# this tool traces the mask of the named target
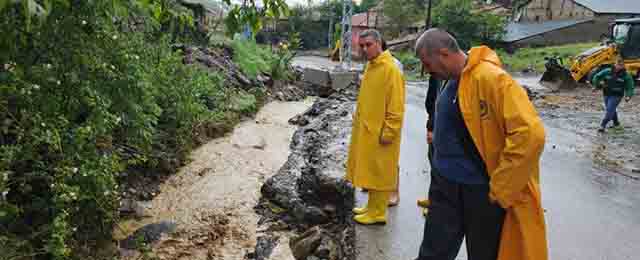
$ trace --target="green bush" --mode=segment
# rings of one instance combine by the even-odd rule
[[[261,72],[270,71],[271,65],[270,67],[271,60],[276,59],[269,47],[261,46],[253,41],[247,40],[248,41],[236,39],[231,44],[234,50],[234,61],[241,68],[243,72],[253,79],[256,79]]]
[[[235,39],[231,44],[234,50],[234,62],[240,67],[243,72],[252,79],[256,79],[259,74],[267,74],[276,80],[289,80],[293,76],[290,71],[290,66],[295,53],[291,52],[286,44],[280,45],[277,49],[272,51],[270,47],[261,46],[254,41],[248,41]],[[296,38],[297,37],[292,37],[295,45]]]
[[[493,46],[502,38],[505,33],[506,18],[486,12],[484,13],[472,13],[472,0],[450,0],[448,1],[442,1],[433,9],[434,19],[434,24],[441,28],[445,29],[455,35],[461,48],[466,50],[474,46],[482,44]]]
[[[406,73],[420,73],[421,69],[421,61],[417,58],[413,52],[400,52],[398,53],[394,53],[394,56],[403,64],[403,68]]]
[[[598,46],[598,43],[581,43],[577,44],[572,44],[534,48],[524,48],[518,49],[515,53],[510,54],[502,50],[498,50],[498,54],[500,57],[506,68],[512,71],[521,71],[527,69],[531,69],[537,72],[542,72],[545,70],[544,65],[546,61],[543,59],[546,57],[557,56],[562,58],[566,62],[571,58],[591,48]]]
[[[103,0],[89,1],[59,1],[46,1],[44,16],[22,11],[24,6],[10,4],[0,9],[0,92],[0,249],[2,256],[12,259],[80,259],[79,248],[93,248],[99,241],[110,240],[113,226],[118,218],[118,176],[132,168],[154,169],[165,155],[182,158],[195,146],[196,124],[209,121],[226,121],[235,110],[249,113],[257,111],[256,94],[225,88],[221,77],[196,67],[182,64],[182,55],[173,51],[171,39],[177,39],[137,2]],[[245,52],[243,70],[257,72],[270,70],[268,63],[253,66],[250,61],[251,56],[266,55],[266,50],[255,49],[256,53]],[[230,107],[228,103],[238,97],[242,100],[238,108]],[[145,21],[133,30],[129,18]],[[165,1],[141,1],[160,3]]]

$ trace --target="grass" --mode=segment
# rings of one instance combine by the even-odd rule
[[[580,53],[591,48],[598,46],[598,42],[592,42],[588,43],[584,43],[555,46],[535,48],[523,48],[519,49],[513,54],[509,54],[502,50],[497,51],[506,69],[510,71],[522,71],[530,68],[536,72],[542,72],[545,70],[544,66],[545,62],[544,58],[551,56],[558,56],[562,58],[566,58],[575,56]]]

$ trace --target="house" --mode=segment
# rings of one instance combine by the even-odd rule
[[[388,22],[389,18],[384,16],[383,9],[384,1],[380,1],[377,5],[366,12],[353,15],[351,19],[352,29],[352,56],[356,59],[361,58],[361,52],[358,40],[359,40],[359,34],[363,31],[369,29],[377,29],[385,36],[385,30],[388,26]],[[403,38],[416,33],[425,27],[424,19],[420,19],[419,22],[414,23],[402,30],[400,37]],[[391,42],[391,39],[384,39],[388,42]]]
[[[608,34],[609,23],[616,19],[640,16],[640,0],[531,0],[516,11],[506,29],[506,34],[503,38],[503,43],[507,49],[515,49],[530,46],[544,46],[583,42],[591,42],[600,40]]]

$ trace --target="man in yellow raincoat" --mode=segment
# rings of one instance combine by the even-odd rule
[[[398,164],[400,151],[401,131],[404,113],[405,85],[403,75],[390,52],[382,50],[382,39],[380,33],[374,30],[365,30],[360,35],[359,43],[368,60],[358,97],[357,106],[354,116],[347,166],[346,179],[356,187],[368,189],[368,204],[364,207],[354,209],[354,220],[361,224],[385,224],[387,203],[391,192],[396,192],[398,183]]]
[[[455,39],[442,29],[429,29],[416,42],[416,53],[426,70],[437,78],[450,80],[437,97],[434,137],[434,166],[438,175],[430,185],[430,208],[425,225],[425,231],[418,260],[454,260],[465,238],[469,259],[484,260],[547,260],[546,232],[539,187],[539,163],[545,140],[544,126],[523,88],[507,73],[501,68],[501,63],[495,52],[484,46],[472,48],[468,55],[460,50]]]

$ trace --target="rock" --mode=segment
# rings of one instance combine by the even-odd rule
[[[264,150],[267,144],[266,145],[266,141],[264,137],[260,137],[260,139],[258,143],[259,144],[256,144],[251,147],[255,148],[253,149]]]
[[[278,245],[279,236],[261,236],[257,238],[257,243],[254,252],[249,254],[247,258],[250,259],[261,260],[265,260],[270,258],[274,248]]]
[[[329,71],[312,68],[305,68],[303,74],[303,81],[319,86],[324,87],[329,87],[331,82],[330,75]]]
[[[328,236],[324,236],[314,255],[315,255],[322,259],[333,260],[337,260],[342,259],[342,254],[341,249],[336,241],[332,238]]]
[[[292,125],[305,126],[309,124],[309,120],[302,114],[295,116],[288,121],[288,123]]]
[[[126,215],[133,214],[135,218],[136,217],[139,218],[146,217],[150,217],[151,215],[149,212],[150,207],[150,203],[146,202],[136,201],[132,199],[123,199],[122,201],[121,199],[119,211],[122,214]]]
[[[344,89],[345,89],[351,85],[356,83],[357,78],[357,74],[353,72],[333,72],[330,74],[331,82],[331,86],[334,91],[340,91]]]
[[[323,210],[315,206],[305,207],[304,217],[303,217],[305,222],[307,223],[314,224],[321,224],[328,223],[330,220],[328,214]]]
[[[323,206],[323,209],[326,213],[331,215],[335,214],[337,210],[335,205],[331,204],[327,204],[327,206],[326,204],[324,208]]]
[[[162,221],[160,222],[146,225],[141,228],[137,230],[131,235],[125,239],[120,242],[120,247],[127,249],[138,249],[140,245],[139,246],[138,242],[142,242],[144,244],[150,244],[159,240],[163,234],[171,234],[175,231],[177,227],[176,223],[169,221]]]
[[[307,259],[307,257],[313,254],[322,242],[322,232],[320,228],[316,226],[316,227],[310,229],[305,232],[298,237],[291,240],[290,242],[290,246],[295,259],[300,260]]]
[[[139,218],[147,217],[151,217],[153,215],[150,213],[151,203],[149,202],[137,202],[134,209],[135,213],[135,216]]]

